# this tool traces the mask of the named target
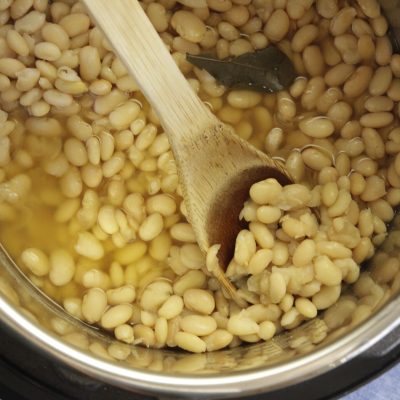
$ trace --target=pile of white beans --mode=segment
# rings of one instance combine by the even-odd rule
[[[192,228],[186,219],[176,167],[169,143],[155,114],[98,28],[93,25],[82,4],[75,1],[5,0],[0,5],[0,239],[34,284],[62,305],[69,314],[113,333],[122,342],[158,348],[175,347],[198,353],[269,339],[283,329],[291,329],[328,307],[329,326],[335,326],[343,283],[354,283],[359,275],[359,264],[370,257],[386,237],[386,225],[394,216],[394,208],[400,204],[400,128],[396,127],[399,116],[400,86],[400,56],[392,53],[386,22],[375,0],[340,1],[332,0],[144,0],[141,4],[192,87],[221,120],[233,126],[237,134],[259,148],[284,160],[296,184],[282,188],[273,180],[254,184],[241,215],[250,225],[237,238],[235,256],[227,271],[249,306],[243,310],[227,298],[207,270],[206,256],[198,249]],[[207,73],[186,62],[185,53],[215,53],[220,59],[263,48],[272,43],[288,54],[300,75],[288,90],[273,94],[225,89]],[[363,274],[354,286],[364,303],[352,302],[347,317],[358,321],[368,316],[384,297],[385,287],[399,271],[399,262],[392,257],[382,266],[386,279],[372,285]]]
[[[242,210],[241,217],[249,223],[249,229],[242,229],[236,239],[234,256],[226,272],[239,288],[238,294],[252,304],[277,304],[281,310],[280,326],[285,329],[294,329],[304,320],[316,317],[318,310],[325,310],[337,302],[341,293],[342,284],[355,282],[359,278],[360,268],[358,264],[374,254],[374,247],[371,240],[374,233],[372,212],[368,209],[360,210],[357,227],[350,219],[350,204],[352,199],[347,186],[343,189],[341,184],[341,178],[338,183],[330,181],[322,185],[316,185],[311,192],[305,185],[293,184],[282,187],[274,178],[256,183],[251,187],[249,200]],[[276,326],[269,321],[265,321],[260,324],[241,321],[237,323],[238,329],[230,328],[233,318],[228,321],[228,330],[241,336],[245,326],[247,335],[254,335],[253,340],[272,338],[276,331]],[[219,245],[214,245],[209,249],[207,261],[209,267],[215,265]],[[312,210],[318,206],[320,222]],[[249,315],[246,309],[236,317]]]

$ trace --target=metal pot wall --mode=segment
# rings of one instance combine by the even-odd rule
[[[288,333],[284,333],[270,341],[207,354],[190,354],[168,350],[155,350],[122,345],[103,333],[66,314],[60,307],[44,296],[21,274],[3,249],[0,253],[0,319],[2,326],[20,343],[28,344],[39,358],[50,360],[58,376],[72,385],[94,385],[92,389],[96,391],[102,382],[118,387],[112,395],[116,399],[120,390],[165,398],[230,398],[274,392],[286,388],[288,394],[295,384],[319,381],[328,371],[340,370],[358,355],[389,336],[400,324],[400,308],[399,285],[394,284],[377,306],[372,316],[358,324],[352,324],[332,331],[321,316]],[[400,36],[400,1],[380,1],[393,28],[393,39]],[[382,249],[395,256],[400,256],[400,244],[395,243],[400,232],[395,227]],[[387,354],[397,345],[397,335],[390,342],[391,348],[384,347],[381,352]],[[107,350],[114,345],[113,358]]]

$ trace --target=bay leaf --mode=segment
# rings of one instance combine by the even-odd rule
[[[288,88],[297,76],[295,69],[291,61],[287,55],[274,46],[270,46],[255,52],[248,53],[235,57],[231,57],[221,60],[211,55],[195,55],[187,54],[186,59],[196,67],[207,70],[220,84],[230,88],[247,89],[262,92],[276,92]]]

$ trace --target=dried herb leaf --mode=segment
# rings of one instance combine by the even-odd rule
[[[199,68],[205,69],[223,85],[231,88],[248,89],[263,92],[275,92],[289,87],[297,75],[293,65],[289,58],[284,53],[274,46],[270,46],[262,50],[250,53],[246,53],[237,57],[232,57],[221,60],[209,55],[193,55],[187,54],[187,60]]]

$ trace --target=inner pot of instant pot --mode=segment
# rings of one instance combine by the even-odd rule
[[[41,292],[16,266],[4,247],[0,251],[0,262],[2,266],[0,273],[0,318],[10,331],[49,357],[93,378],[136,392],[168,396],[179,395],[198,398],[231,397],[271,392],[318,376],[350,360],[389,334],[400,322],[399,308],[400,274],[398,263],[400,248],[400,219],[396,216],[390,226],[388,236],[373,258],[366,263],[357,282],[344,288],[340,298],[336,303],[313,319],[292,330],[284,331],[266,342],[248,343],[234,348],[199,354],[193,354],[173,349],[153,349],[135,345],[124,344],[105,332],[81,321],[65,312],[63,308]],[[400,25],[400,9],[394,1],[380,1],[392,28],[391,34],[394,44]]]

